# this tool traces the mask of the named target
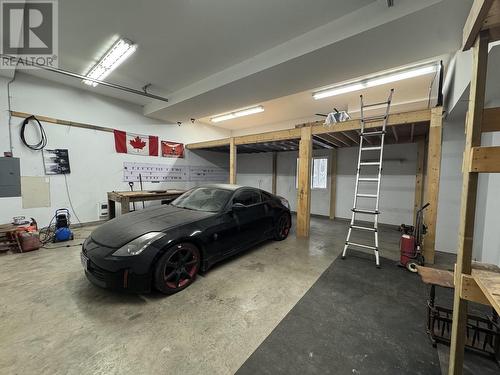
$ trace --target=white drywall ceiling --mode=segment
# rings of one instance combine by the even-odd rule
[[[255,0],[251,1],[151,0],[139,4],[134,0],[67,0],[59,2],[60,68],[83,74],[119,34],[138,43],[139,48],[133,56],[108,77],[109,81],[139,89],[146,84],[152,83],[151,92],[168,97],[169,102],[154,101],[101,86],[83,89],[145,105],[144,114],[168,122],[185,121],[192,117],[198,118],[293,94],[326,84],[345,80],[455,51],[460,47],[461,30],[473,0],[399,0],[389,9],[385,0]],[[39,70],[29,73],[74,86],[83,87],[78,80]]]

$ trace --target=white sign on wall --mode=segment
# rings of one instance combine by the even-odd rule
[[[216,167],[210,167],[190,166],[190,181],[224,181],[228,180],[229,175],[224,169]]]
[[[141,178],[143,182],[180,182],[189,180],[189,175],[188,177],[189,169],[185,166],[173,166],[161,164],[140,163],[124,162],[124,182],[137,182]]]
[[[141,178],[143,182],[174,182],[197,181],[214,181],[223,182],[228,180],[228,171],[218,167],[196,166],[176,166],[161,164],[144,163],[128,162],[124,162],[123,175],[123,181],[128,182],[137,182]]]

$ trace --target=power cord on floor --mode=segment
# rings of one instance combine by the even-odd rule
[[[70,244],[59,246],[46,246],[46,244],[43,245],[42,248],[49,249],[55,249],[66,248],[78,246],[82,246],[83,244],[84,243],[80,243],[76,244]]]
[[[68,200],[71,208],[79,224],[82,224],[73,206],[70,194],[67,178],[65,173],[64,175],[65,183],[67,194]]]

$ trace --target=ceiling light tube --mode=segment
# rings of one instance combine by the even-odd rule
[[[318,91],[313,93],[313,98],[317,100],[324,98],[361,90],[367,88],[386,84],[399,81],[424,75],[436,72],[439,68],[439,64],[435,62],[429,64],[421,65],[409,68],[397,70],[389,73],[376,76],[366,79],[346,84],[334,86],[329,88]]]
[[[248,108],[228,113],[215,116],[211,118],[211,122],[215,123],[232,119],[240,117],[254,114],[259,113],[264,111],[264,107],[262,106],[257,106],[249,108]]]
[[[137,45],[126,39],[119,39],[89,71],[86,75],[86,77],[98,80],[102,80],[106,77],[136,51]],[[99,84],[98,83],[90,80],[83,80],[83,83],[95,87]]]

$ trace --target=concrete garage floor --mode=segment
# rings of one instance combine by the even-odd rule
[[[345,239],[347,222],[312,218],[311,239],[296,239],[294,232],[284,242],[269,242],[217,266],[183,292],[167,297],[157,293],[145,295],[120,294],[97,288],[88,282],[81,269],[78,246],[93,228],[87,227],[75,229],[75,246],[41,250],[30,253],[0,256],[0,338],[0,374],[102,374],[203,373],[231,374],[235,372],[278,324],[340,253]],[[383,228],[380,233],[382,256],[397,260],[399,234],[395,229]],[[373,262],[372,256],[367,256],[367,262]]]

